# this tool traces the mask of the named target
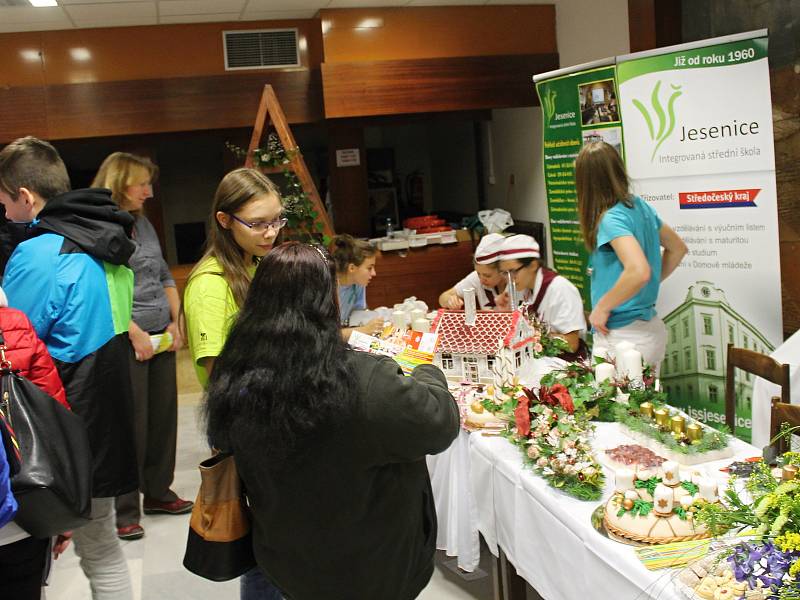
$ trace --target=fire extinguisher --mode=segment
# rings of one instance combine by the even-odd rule
[[[424,179],[421,171],[417,170],[406,176],[406,195],[407,205],[411,210],[421,214],[424,210]]]

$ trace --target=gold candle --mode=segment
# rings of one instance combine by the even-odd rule
[[[658,426],[663,427],[669,427],[670,418],[667,410],[662,408],[654,411],[655,419]]]
[[[674,433],[678,433],[683,434],[686,426],[684,416],[677,415],[671,418],[671,429]]]
[[[782,469],[782,481],[788,481],[793,480],[797,477],[798,468],[793,465],[784,465]]]
[[[652,403],[648,402],[644,402],[640,404],[639,409],[641,416],[652,418],[653,416],[653,407]]]
[[[688,425],[686,433],[689,440],[692,441],[700,440],[703,435],[702,426],[696,423],[691,423],[693,424]]]

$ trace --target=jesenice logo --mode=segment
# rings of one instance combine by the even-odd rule
[[[544,114],[547,124],[549,124],[555,113],[556,107],[555,100],[557,93],[554,89],[550,88],[548,90],[541,99]]]
[[[673,133],[675,126],[674,104],[677,98],[682,95],[681,86],[669,85],[673,90],[666,103],[666,113],[659,97],[662,81],[659,80],[655,85],[651,94],[650,100],[653,116],[650,111],[641,101],[636,99],[632,101],[634,105],[641,113],[646,123],[651,141],[655,144],[651,157],[651,163],[662,143]],[[658,121],[656,125],[653,114]]]

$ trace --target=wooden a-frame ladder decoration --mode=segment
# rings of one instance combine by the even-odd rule
[[[252,134],[245,161],[245,167],[254,168],[254,152],[259,146],[265,128],[271,122],[290,162],[286,165],[275,167],[260,167],[265,173],[280,173],[286,168],[294,172],[318,215],[315,219],[323,225],[322,233],[327,236],[333,236],[334,232],[331,220],[321,200],[316,187],[289,127],[285,116],[273,88],[270,84],[265,84],[261,98]]]

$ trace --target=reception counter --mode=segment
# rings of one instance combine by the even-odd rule
[[[438,307],[438,297],[442,292],[451,287],[472,270],[472,261],[473,249],[472,242],[467,240],[445,245],[433,245],[401,251],[389,251],[381,253],[376,264],[377,275],[373,279],[367,290],[367,300],[369,307],[391,306],[412,295],[426,302],[431,309]],[[170,268],[179,292],[182,298],[186,282],[193,265],[176,265]]]

